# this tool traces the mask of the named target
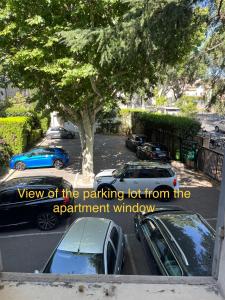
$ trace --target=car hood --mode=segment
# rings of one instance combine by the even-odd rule
[[[100,172],[95,176],[98,177],[112,177],[113,175],[112,174],[114,170],[115,172],[115,169],[106,169],[108,170],[104,170]]]

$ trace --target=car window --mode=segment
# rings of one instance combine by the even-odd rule
[[[124,174],[124,178],[139,178],[140,174],[140,170],[138,169],[127,169]]]
[[[29,152],[28,155],[30,157],[41,155],[42,154],[38,151],[31,151],[33,152]]]
[[[154,231],[151,235],[151,240],[153,243],[161,261],[167,271],[170,276],[180,276],[182,275],[182,271],[176,260],[174,255],[170,249],[166,241],[162,235],[159,229],[156,227]]]
[[[114,274],[115,265],[116,261],[116,256],[113,248],[110,242],[108,242],[107,249],[107,264],[108,274]]]
[[[117,251],[118,246],[119,236],[119,235],[118,231],[116,227],[113,227],[111,232],[110,234],[110,238],[113,243],[114,246]]]
[[[171,177],[170,172],[166,169],[156,169],[154,170],[155,174],[155,178],[164,178]]]
[[[155,173],[154,169],[141,169],[139,174],[139,178],[155,178]]]
[[[0,204],[8,204],[16,202],[20,199],[17,198],[19,198],[17,194],[17,191],[13,190],[8,190],[10,191],[4,191],[0,192]]]

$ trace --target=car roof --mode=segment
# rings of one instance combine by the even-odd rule
[[[141,166],[147,168],[164,168],[166,169],[171,168],[171,165],[167,163],[152,161],[146,161],[142,160],[144,161],[132,161],[125,164],[125,165],[132,166]]]
[[[154,215],[153,213],[152,217],[157,223],[161,230],[170,234],[176,242],[178,248],[182,249],[183,254],[186,259],[186,268],[192,276],[203,274],[209,275],[211,271],[212,257],[214,246],[215,233],[213,229],[197,214],[193,212],[182,210],[184,211],[174,211],[165,211]],[[171,247],[173,244],[171,242]]]
[[[34,148],[33,148],[29,151],[32,152],[30,151],[40,150],[53,151],[56,149],[53,147],[39,146]]]
[[[52,176],[32,176],[30,177],[22,177],[14,178],[8,181],[1,183],[0,191],[10,188],[16,187],[33,186],[47,185],[48,186],[50,185],[55,186],[60,183],[62,182],[62,177]]]
[[[140,134],[136,133],[131,135],[134,137],[146,137],[146,135],[144,134]]]
[[[57,248],[57,250],[67,251],[71,252],[90,253],[103,253],[103,249],[106,235],[110,224],[112,221],[108,219],[100,218],[88,217],[80,218],[75,221],[71,226],[68,231],[65,235]]]

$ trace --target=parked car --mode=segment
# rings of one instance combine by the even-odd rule
[[[133,135],[129,136],[125,142],[126,147],[133,151],[136,151],[137,147],[145,143],[146,141],[146,136],[142,134],[131,134]]]
[[[0,191],[0,228],[3,227],[31,223],[35,224],[40,230],[50,230],[56,227],[60,220],[59,215],[54,213],[53,210],[54,205],[66,205],[73,204],[73,199],[68,197],[63,197],[61,192],[63,189],[72,190],[72,185],[61,177],[35,176],[32,177],[25,177],[12,179],[1,184]],[[53,194],[50,195],[49,191],[55,192],[58,187],[59,191],[58,196],[52,198]]]
[[[12,156],[11,160],[10,161],[10,167],[11,169],[15,169],[21,171],[27,168],[51,167],[55,167],[57,169],[61,169],[67,165],[69,161],[69,156],[67,152],[62,148],[54,147],[37,147],[25,153],[19,154]]]
[[[139,159],[148,160],[154,160],[166,162],[170,162],[170,154],[167,147],[165,145],[148,143],[144,143],[143,145],[137,147],[137,150],[136,155]]]
[[[75,138],[75,132],[68,130],[62,127],[56,127],[52,128],[49,128],[47,132],[46,131],[46,135],[48,138],[55,139],[71,139]]]
[[[115,224],[112,220],[100,218],[87,217],[85,218],[80,218],[75,221],[63,237],[46,264],[42,272],[45,273],[70,274],[80,274],[84,275],[99,274],[120,274],[123,265],[124,251],[124,236],[121,227]]]
[[[137,238],[142,242],[146,253],[152,261],[152,255],[162,275],[171,276],[211,276],[214,244],[215,238],[215,233],[214,231],[202,216],[193,212],[183,210],[179,208],[171,206],[165,206],[157,209],[152,213],[143,214],[137,213],[134,219],[135,230]]]
[[[215,127],[215,131],[217,132],[221,131],[225,132],[225,120],[222,120],[218,122]]]
[[[99,173],[95,176],[94,186],[95,190],[100,191],[123,191],[126,195],[129,189],[132,190],[136,190],[140,189],[143,195],[146,189],[153,191],[167,191],[169,195],[169,198],[166,194],[164,199],[162,198],[158,200],[170,200],[174,195],[174,190],[178,190],[179,186],[176,174],[170,165],[159,162],[136,161],[127,163],[118,169],[112,169],[104,170]]]

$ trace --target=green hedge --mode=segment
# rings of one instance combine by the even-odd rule
[[[147,135],[154,131],[163,131],[170,134],[183,138],[188,138],[196,136],[200,129],[201,125],[198,121],[192,118],[180,116],[168,115],[146,112],[146,111],[134,109],[122,109],[119,115],[126,116],[131,113],[132,119],[132,124],[134,131],[137,124],[141,125]]]
[[[33,111],[28,109],[24,107],[14,106],[6,108],[0,112],[0,116],[2,117],[6,117],[21,116],[33,116],[34,114],[34,112]]]
[[[27,143],[27,137],[32,130],[33,121],[32,118],[28,117],[8,117],[6,118],[0,118],[0,135],[4,140],[10,147],[11,151],[14,153],[19,153],[26,149]]]
[[[10,157],[12,153],[11,152],[10,147],[6,144],[4,140],[0,138],[0,174],[4,173],[3,172],[3,170],[8,163]]]
[[[43,116],[43,114],[41,113],[37,113],[33,110],[24,107],[20,107],[16,105],[15,106],[9,107],[5,109],[0,112],[0,117],[10,117],[23,116],[30,117],[32,121],[32,127],[35,128],[41,128],[43,133],[47,131],[49,127],[50,123],[50,116]]]
[[[44,133],[48,130],[50,123],[50,117],[42,117],[44,118],[40,118],[40,125],[43,133]]]
[[[27,142],[29,146],[31,146],[35,144],[42,136],[42,129],[33,129],[30,133],[27,138]]]

